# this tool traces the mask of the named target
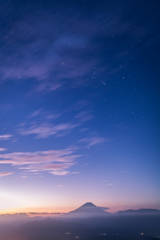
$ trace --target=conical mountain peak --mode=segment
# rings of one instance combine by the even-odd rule
[[[109,214],[105,211],[101,209],[103,208],[99,207],[98,207],[91,202],[88,202],[84,204],[78,208],[73,211],[69,212],[67,215],[67,216],[74,217],[85,217],[100,216],[106,216],[106,214]]]
[[[88,202],[84,204],[80,207],[98,207],[92,203],[92,202]]]

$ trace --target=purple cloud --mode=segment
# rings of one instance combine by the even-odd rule
[[[80,140],[79,142],[83,142],[87,143],[88,148],[90,146],[91,146],[101,143],[105,141],[107,141],[103,138],[96,137],[93,137],[89,138],[85,138]]]
[[[31,115],[27,117],[29,119],[44,120],[42,121],[47,120],[53,120],[59,118],[61,115],[61,113],[54,112],[48,111],[44,111],[43,109],[39,109],[33,112],[32,113]]]
[[[93,117],[89,111],[85,111],[78,113],[76,116],[76,118],[80,120],[80,122],[85,122],[90,120],[94,118]]]
[[[37,124],[34,124],[30,127],[26,129],[19,129],[19,133],[22,135],[27,135],[34,134],[38,137],[36,138],[46,138],[52,135],[60,136],[64,136],[64,134],[65,134],[71,130],[81,125],[78,123],[63,123],[55,125],[54,125],[50,123],[42,123],[44,124],[39,124],[37,127]]]
[[[23,16],[23,21],[17,21],[17,24],[8,26],[8,34],[7,39],[2,39],[5,41],[5,45],[12,44],[12,51],[9,55],[3,47],[2,58],[5,59],[0,68],[1,81],[12,80],[20,81],[31,78],[37,80],[36,92],[44,91],[53,91],[66,86],[65,81],[67,79],[74,80],[73,85],[80,84],[82,82],[86,81],[86,75],[91,72],[94,66],[95,60],[85,61],[81,59],[81,54],[77,53],[81,51],[88,41],[86,37],[64,32],[64,24],[59,25],[55,24],[50,25],[50,19],[46,23],[46,15],[39,19],[28,18]],[[24,34],[22,34],[24,29],[26,29],[25,40],[24,38]],[[32,23],[32,28],[27,27],[29,23]],[[62,20],[57,18],[57,22]],[[51,36],[52,41],[48,41]],[[75,79],[79,80],[75,84]],[[66,16],[67,21],[71,22]],[[23,45],[19,43],[23,41]],[[38,28],[41,24],[41,29]],[[48,28],[45,27],[47,23]],[[59,26],[62,30],[60,32]]]
[[[53,91],[70,86],[75,87],[78,85],[92,83],[95,78],[97,73],[100,75],[106,73],[107,76],[119,71],[121,71],[120,63],[122,58],[128,57],[132,50],[132,56],[137,53],[130,47],[135,44],[138,38],[144,39],[144,45],[149,41],[153,40],[153,36],[148,33],[152,30],[152,23],[147,23],[135,29],[134,26],[140,20],[137,18],[125,20],[124,11],[128,11],[132,8],[132,4],[127,4],[113,8],[113,4],[106,3],[105,11],[101,10],[101,14],[96,14],[93,18],[81,12],[76,12],[70,15],[66,11],[60,10],[47,9],[39,14],[35,14],[34,10],[29,12],[23,10],[23,16],[20,14],[16,21],[8,21],[8,16],[4,15],[9,11],[5,6],[1,14],[6,21],[7,34],[2,27],[2,45],[0,73],[1,77],[1,81],[11,80],[18,81],[31,79],[35,79],[37,84],[36,91]],[[97,42],[94,41],[95,36],[101,47],[101,40],[106,41],[106,49],[102,49],[107,53],[109,44],[112,51],[112,56],[108,55],[108,59],[101,69],[100,64],[102,60],[96,53],[100,50],[97,47]],[[113,43],[113,50],[111,43],[117,36],[124,39],[119,47],[119,52],[115,51]],[[113,67],[112,58],[117,59]],[[13,50],[8,50],[11,45]]]

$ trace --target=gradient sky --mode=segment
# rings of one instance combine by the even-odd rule
[[[2,0],[0,4],[0,111],[0,213],[13,212],[45,211],[52,212],[58,211],[65,212],[78,207],[88,201],[92,202],[98,206],[109,207],[111,212],[131,208],[160,208],[160,165],[159,142],[160,130],[159,126],[160,100],[160,48],[159,44],[160,36],[159,22],[160,0],[154,0],[120,0],[74,0],[56,1],[48,0],[36,1]]]

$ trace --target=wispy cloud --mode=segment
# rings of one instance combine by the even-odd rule
[[[64,24],[54,24],[54,18],[47,9],[46,12],[39,18],[38,14],[35,19],[34,13],[31,13],[29,18],[28,14],[24,15],[21,21],[17,20],[17,24],[8,23],[8,35],[1,41],[5,43],[2,54],[4,61],[0,68],[0,72],[2,81],[11,80],[15,80],[19,81],[31,78],[37,81],[36,92],[45,91],[54,91],[62,87],[66,87],[66,80],[72,80],[72,86],[79,85],[87,80],[87,74],[91,73],[96,61],[92,59],[88,60],[88,59],[82,61],[82,57],[80,51],[84,51],[83,46],[88,43],[88,39],[85,34],[80,36],[77,31],[77,33],[66,32],[66,22],[67,24],[75,25],[74,21],[72,21],[71,17],[67,16],[65,12],[63,14],[66,20]],[[12,45],[12,52],[8,53],[6,50],[8,45]],[[60,23],[62,19],[60,14],[57,20]],[[25,40],[22,33],[25,28]],[[47,18],[48,13],[52,18]],[[30,23],[33,27],[30,28]],[[41,24],[41,29],[38,28]],[[51,23],[53,19],[53,25]],[[47,24],[48,28],[45,28]],[[52,41],[49,40],[50,37]]]
[[[74,117],[78,119],[79,119],[80,122],[84,122],[89,121],[92,119],[93,119],[93,115],[88,111],[83,111],[79,113]]]
[[[41,151],[33,152],[16,152],[5,154],[0,154],[0,164],[10,164],[13,166],[17,166],[22,170],[28,172],[41,172],[46,171],[52,174],[57,175],[65,175],[71,173],[67,170],[72,166],[76,164],[75,159],[79,157],[80,155],[74,155],[75,149],[69,148],[68,149],[58,150]]]
[[[34,215],[50,215],[54,214],[52,215],[57,214],[63,214],[59,212],[52,212],[54,213],[46,212],[29,212],[29,214]]]
[[[0,135],[0,141],[4,140],[8,140],[13,136],[9,134],[3,134],[5,135]]]
[[[6,151],[8,149],[6,148],[0,148],[0,153],[2,151]]]
[[[78,127],[81,127],[84,123],[93,119],[93,116],[89,110],[83,111],[78,110],[80,109],[74,109],[75,113],[74,119],[72,121],[68,122],[63,122],[64,120],[64,116],[60,120],[60,116],[61,118],[63,114],[67,114],[65,110],[63,113],[42,111],[44,110],[41,109],[37,109],[39,110],[34,111],[31,115],[26,118],[26,122],[23,123],[19,125],[17,130],[19,134],[24,135],[28,135],[32,134],[36,135],[36,138],[46,138],[52,135],[55,135],[56,137],[60,137],[68,135],[70,131]],[[55,120],[59,118],[59,122],[62,121],[62,123],[55,124]]]
[[[54,120],[60,117],[62,113],[53,112],[49,111],[44,111],[43,109],[39,109],[33,112],[32,113],[31,115],[26,118],[29,119],[34,119],[38,120],[37,119],[42,121],[47,120]]]
[[[82,142],[87,143],[87,146],[92,146],[106,141],[106,139],[104,138],[94,137],[90,137],[92,138],[85,138],[80,140],[79,142]],[[108,139],[107,141],[109,141]]]
[[[29,116],[29,118],[33,118],[38,116],[41,115],[42,111],[42,109],[39,109],[35,111]]]
[[[0,69],[0,73],[2,81],[10,80],[35,79],[37,84],[36,91],[53,91],[61,89],[63,87],[77,86],[91,82],[99,75],[103,74],[110,75],[122,69],[119,65],[122,63],[121,58],[128,57],[131,52],[133,56],[137,53],[130,47],[137,43],[137,39],[143,39],[144,43],[150,41],[155,38],[154,34],[148,34],[153,27],[154,20],[151,18],[151,23],[141,24],[135,30],[135,24],[140,21],[138,13],[136,18],[131,18],[126,21],[124,12],[132,10],[133,3],[126,3],[121,6],[118,5],[113,8],[113,3],[106,2],[103,7],[105,11],[101,8],[95,12],[98,12],[92,17],[80,11],[74,11],[68,12],[62,9],[58,11],[56,8],[46,9],[39,14],[35,14],[34,7],[28,14],[26,4],[23,10],[19,14],[15,21],[8,21],[8,10],[7,6],[1,13],[3,20],[1,24],[6,24],[7,33],[2,26],[2,47],[1,57],[3,60]],[[99,67],[104,58],[98,54],[100,49],[96,47],[101,45],[104,40],[107,48],[103,48],[107,56],[107,61],[105,58],[105,66]],[[119,47],[120,50],[114,51],[117,46],[117,42],[113,43],[117,36],[123,39]],[[7,49],[12,45],[12,51]],[[111,64],[114,57],[114,65]]]
[[[108,210],[110,208],[106,207],[98,207],[101,208],[103,210]]]
[[[1,172],[0,175],[0,177],[8,176],[9,175],[14,174],[11,172]]]
[[[22,123],[17,126],[17,132],[22,135],[29,135],[33,134],[36,135],[36,138],[46,138],[50,136],[55,135],[56,137],[60,137],[68,135],[70,131],[78,127],[80,127],[87,121],[91,120],[93,117],[90,112],[91,111],[79,111],[77,114],[77,110],[72,109],[72,112],[75,111],[75,114],[73,118],[72,116],[74,115],[70,114],[69,113],[69,115],[71,119],[69,122],[64,122],[65,117],[64,117],[67,112],[69,112],[70,113],[71,109],[64,111],[60,113],[57,111],[44,111],[43,109],[39,109],[31,113],[27,118],[26,116],[25,122]]]
[[[37,138],[46,138],[52,135],[60,136],[64,136],[65,132],[67,134],[69,131],[81,125],[78,123],[63,123],[55,125],[54,125],[50,123],[44,123],[37,126],[37,124],[32,124],[32,126],[26,129],[19,129],[19,133],[22,135],[26,135],[35,134]]]
[[[106,186],[110,186],[110,187],[114,185],[115,184],[110,183],[112,184],[106,184]]]
[[[74,109],[79,110],[84,109],[85,106],[86,108],[86,106],[90,105],[90,101],[87,99],[83,99],[79,101],[78,101],[75,106]]]

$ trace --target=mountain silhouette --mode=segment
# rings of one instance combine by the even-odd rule
[[[101,216],[105,216],[109,213],[105,211],[100,207],[98,207],[91,202],[88,202],[86,203],[80,207],[66,214],[67,217],[75,217],[77,218],[82,217],[86,217]]]

